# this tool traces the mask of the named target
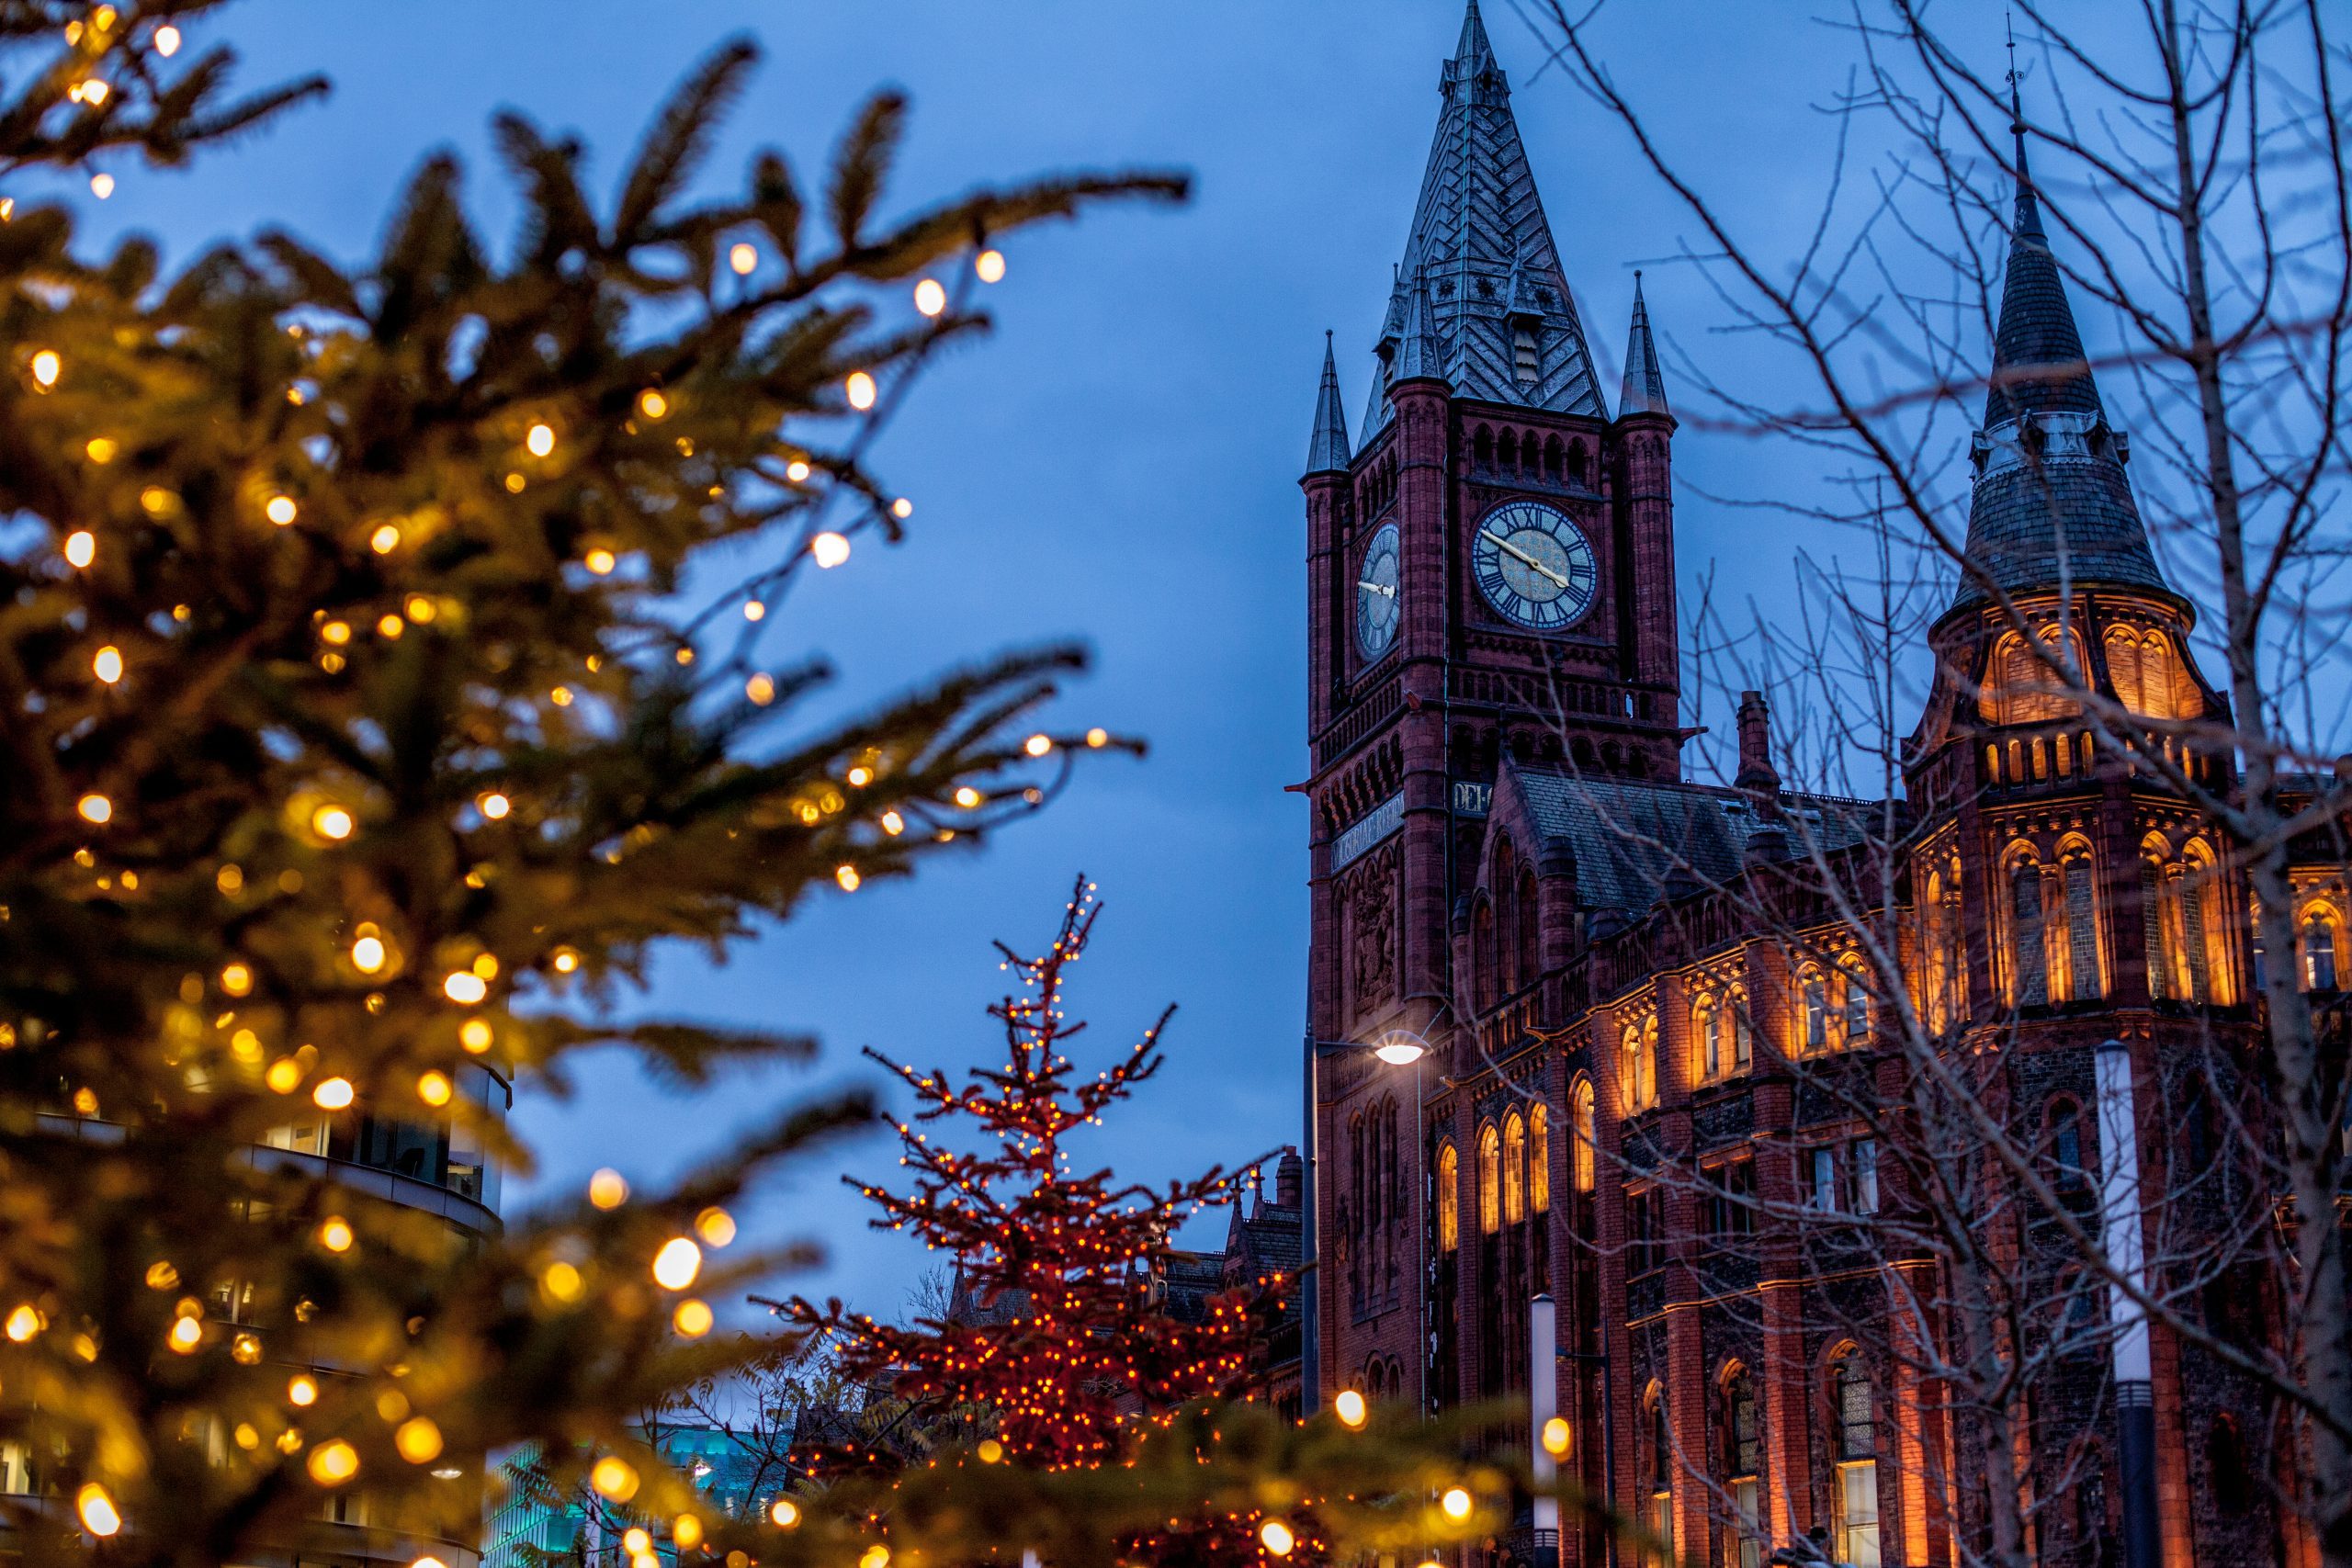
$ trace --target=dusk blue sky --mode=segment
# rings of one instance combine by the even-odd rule
[[[1098,880],[1109,907],[1073,999],[1107,1053],[1178,1001],[1166,1073],[1114,1127],[1104,1154],[1138,1179],[1250,1156],[1295,1138],[1306,948],[1306,807],[1283,787],[1304,777],[1304,543],[1297,485],[1325,328],[1335,329],[1350,419],[1363,408],[1371,344],[1421,173],[1460,0],[244,0],[195,38],[235,41],[250,85],[315,68],[335,80],[334,97],[177,174],[124,165],[110,202],[81,201],[94,231],[149,230],[182,259],[205,242],[279,222],[346,258],[372,243],[397,188],[427,149],[447,142],[469,154],[475,203],[502,235],[513,209],[483,143],[486,117],[503,105],[584,135],[607,193],[654,104],[715,41],[749,32],[767,57],[705,179],[733,181],[761,142],[817,164],[865,90],[892,82],[913,95],[913,134],[892,194],[907,204],[989,178],[1085,165],[1180,165],[1198,176],[1189,207],[1108,211],[1014,241],[1009,279],[989,296],[1001,329],[934,373],[878,452],[878,468],[919,507],[905,547],[867,547],[796,597],[774,652],[825,651],[843,672],[843,700],[879,694],[961,659],[1045,637],[1082,637],[1098,657],[1061,715],[1148,736],[1148,761],[1100,760],[1051,812],[910,882],[825,897],[716,970],[685,957],[663,965],[653,1008],[816,1030],[828,1044],[820,1072],[731,1080],[700,1100],[669,1099],[609,1062],[569,1105],[526,1102],[520,1118],[545,1155],[544,1179],[572,1183],[598,1164],[655,1175],[854,1062],[860,1044],[956,1067],[997,1047],[982,1009],[1001,985],[989,939],[1041,942],[1078,868]],[[1826,171],[1843,43],[1804,5],[1646,0],[1610,18],[1611,65],[1751,235],[1799,244]],[[1688,220],[1589,102],[1549,71],[1512,0],[1489,0],[1487,16],[1612,407],[1637,265],[1675,376],[1694,356],[1736,378],[1745,352],[1701,277],[1657,263],[1690,238]],[[1768,604],[1785,592],[1802,525],[1707,499],[1804,489],[1809,459],[1693,423],[1679,440],[1680,570],[1687,593],[1710,569]],[[888,1312],[925,1260],[903,1237],[869,1237],[831,1164],[763,1193],[756,1232],[821,1236],[836,1263],[817,1284]],[[893,1150],[878,1136],[846,1153],[848,1168],[889,1175]],[[1953,17],[1995,58],[2000,12]]]

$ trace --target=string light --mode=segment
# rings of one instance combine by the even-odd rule
[[[319,1397],[319,1389],[315,1379],[307,1373],[301,1373],[290,1378],[286,1394],[288,1403],[298,1407],[307,1408],[314,1404]]]
[[[914,509],[911,500],[903,496],[893,501],[890,510],[895,518],[904,521],[911,518]]]
[[[927,277],[918,282],[914,290],[914,303],[918,312],[926,317],[936,317],[944,311],[947,301],[946,293],[943,286],[934,279]]]
[[[607,1168],[597,1170],[591,1178],[588,1189],[589,1201],[598,1209],[610,1210],[618,1207],[627,1201],[629,1190],[628,1183],[618,1171]]]
[[[77,569],[86,569],[94,560],[96,553],[96,537],[88,529],[73,531],[66,538],[62,552],[69,564]]]
[[[791,1529],[800,1522],[802,1515],[799,1506],[791,1498],[779,1498],[769,1508],[769,1520],[779,1529]]]
[[[442,987],[446,997],[453,1002],[469,1006],[480,1003],[488,996],[488,987],[482,977],[469,971],[451,972],[445,979]]]
[[[486,1053],[494,1042],[494,1030],[486,1020],[478,1017],[466,1020],[460,1027],[459,1035],[461,1046],[469,1053],[479,1055]]]
[[[348,1078],[337,1076],[323,1079],[313,1088],[312,1100],[320,1108],[330,1111],[340,1111],[349,1108],[356,1097],[354,1086]]]
[[[85,820],[96,825],[103,825],[110,821],[113,814],[113,804],[106,795],[93,792],[81,796],[76,805],[77,813]]]
[[[492,791],[479,796],[477,800],[477,807],[482,817],[488,820],[496,821],[504,819],[511,812],[511,801],[503,794]]]
[[[625,1503],[634,1496],[639,1485],[639,1479],[634,1468],[617,1456],[606,1456],[598,1460],[592,1468],[590,1478],[592,1486],[600,1494],[616,1502]]]
[[[588,550],[584,557],[583,563],[591,573],[600,576],[611,574],[617,563],[614,552],[605,548],[598,547]]]
[[[874,378],[863,369],[850,373],[844,383],[845,395],[852,408],[860,412],[870,410],[876,400],[877,388]]]
[[[1450,1519],[1458,1522],[1468,1519],[1473,1508],[1473,1500],[1467,1489],[1456,1486],[1446,1490],[1441,1497],[1441,1510]]]
[[[1267,1551],[1278,1557],[1289,1555],[1295,1548],[1295,1538],[1292,1530],[1281,1520],[1269,1518],[1261,1526],[1258,1534]]]
[[[1334,1411],[1340,1422],[1351,1428],[1359,1428],[1364,1425],[1369,1416],[1364,1396],[1357,1390],[1348,1389],[1340,1392],[1334,1399]]]
[[[679,1334],[687,1338],[699,1337],[710,1330],[714,1321],[711,1308],[700,1299],[689,1298],[677,1304],[673,1315],[673,1325]]]
[[[843,891],[854,892],[861,886],[862,876],[853,865],[842,864],[835,869],[835,879]]]
[[[690,1237],[677,1236],[664,1243],[656,1255],[651,1270],[655,1281],[665,1289],[675,1292],[684,1290],[690,1286],[698,1274],[702,1259],[700,1247]]]
[[[389,554],[398,547],[402,535],[397,525],[387,523],[377,527],[370,536],[370,547],[377,554]]]
[[[354,1244],[355,1236],[353,1229],[348,1222],[338,1216],[327,1218],[319,1227],[318,1237],[321,1245],[330,1252],[340,1253],[347,1251]]]
[[[420,1416],[406,1421],[397,1427],[394,1434],[395,1450],[410,1464],[423,1465],[438,1457],[444,1450],[444,1439],[436,1424],[428,1418]]]
[[[725,1209],[714,1206],[703,1210],[696,1217],[695,1224],[697,1234],[705,1243],[716,1248],[722,1248],[731,1244],[738,1233],[737,1223]]]
[[[109,173],[98,172],[90,176],[89,186],[94,196],[100,200],[109,199],[116,187],[116,178]]]
[[[39,1310],[28,1303],[20,1303],[10,1311],[0,1331],[4,1331],[10,1341],[20,1344],[28,1342],[38,1335],[46,1325]]]
[[[62,373],[62,358],[55,351],[44,349],[34,353],[29,363],[31,373],[38,387],[47,389],[55,386]]]
[[[1001,281],[1006,272],[1006,261],[1001,251],[991,248],[981,251],[975,258],[975,273],[982,283],[994,284]]]
[[[124,659],[119,649],[111,644],[98,649],[93,660],[93,673],[99,682],[108,686],[120,682],[124,672]]]
[[[181,42],[181,34],[177,28],[169,24],[158,28],[153,35],[154,47],[160,55],[168,58],[176,53]]]
[[[729,265],[738,276],[747,276],[756,269],[759,258],[756,247],[746,242],[738,242],[729,248]]]
[[[1053,747],[1053,741],[1046,735],[1041,733],[1034,735],[1028,739],[1023,747],[1024,753],[1033,758],[1042,758],[1049,753]]]
[[[665,416],[669,409],[669,401],[662,391],[649,388],[640,393],[637,402],[637,408],[639,414],[649,421],[658,421]]]
[[[322,1445],[312,1452],[308,1461],[309,1472],[314,1481],[328,1487],[341,1485],[356,1476],[360,1467],[357,1452],[348,1441],[337,1438]]]
[[[298,503],[289,496],[280,494],[271,497],[265,506],[265,514],[271,523],[281,527],[289,525],[296,521],[298,514]]]
[[[338,805],[330,804],[317,807],[311,818],[311,828],[321,837],[332,841],[340,841],[349,838],[355,829],[355,818],[347,809]]]
[[[1542,1440],[1545,1450],[1555,1457],[1562,1456],[1567,1452],[1571,1440],[1570,1427],[1565,1418],[1555,1416],[1547,1420],[1543,1430]]]
[[[830,570],[844,563],[851,554],[851,543],[845,536],[834,531],[824,531],[814,536],[810,541],[810,554],[820,569]]]
[[[429,1071],[420,1076],[417,1081],[417,1092],[420,1100],[428,1106],[436,1108],[447,1106],[454,1096],[454,1086],[447,1076],[437,1071]]]
[[[84,1484],[76,1494],[76,1512],[84,1529],[94,1537],[111,1538],[119,1532],[123,1521],[118,1508],[103,1485],[92,1481]]]
[[[552,427],[544,423],[533,423],[526,434],[526,450],[535,457],[545,457],[552,453],[555,444],[555,433]]]
[[[773,702],[775,695],[775,685],[773,678],[763,672],[758,672],[748,678],[745,683],[745,696],[755,705],[767,705]]]
[[[387,961],[387,950],[380,937],[372,934],[360,936],[351,944],[350,956],[353,965],[363,974],[373,975],[383,968]]]

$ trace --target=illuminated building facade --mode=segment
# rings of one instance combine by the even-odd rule
[[[1956,1060],[1994,1064],[2007,1125],[2088,1215],[2136,1173],[2150,1213],[2194,1230],[2236,1204],[2215,1125],[2261,1031],[2246,893],[2176,781],[2122,755],[2051,682],[2011,611],[2151,734],[2229,711],[2188,651],[2194,609],[2157,568],[2030,189],[2021,182],[1974,468],[1967,576],[1929,635],[1942,673],[1907,748],[1900,802],[1831,801],[1781,787],[1762,697],[1742,702],[1733,785],[1690,783],[1677,630],[1671,407],[1637,279],[1621,390],[1608,406],[1476,1],[1441,78],[1441,121],[1377,345],[1376,384],[1353,437],[1328,351],[1306,465],[1312,840],[1308,1043],[1407,1038],[1432,1047],[1408,1066],[1347,1051],[1316,1064],[1309,1397],[1348,1387],[1430,1408],[1524,1392],[1542,1357],[1568,1429],[1563,1468],[1690,1558],[1748,1568],[1805,1539],[1854,1564],[1962,1562],[1987,1526],[1980,1427],[1902,1333],[1905,1261],[1857,1238],[1904,1193],[1875,1118],[1903,1082],[1849,926],[1776,895],[1796,858],[1849,867],[1870,906],[1898,908],[1907,1003]],[[2032,1550],[2043,1563],[2316,1562],[2316,1545],[2273,1497],[2276,1413],[2256,1386],[2165,1329],[2112,1334],[2104,1292],[2052,1280],[2060,1313],[2017,1444],[2029,1482]],[[2345,849],[2336,841],[2296,846],[2298,984],[2333,998],[2347,956]],[[2259,1249],[2215,1263],[2195,1310],[2221,1337],[2259,1342],[2276,1324],[2278,1281]],[[1633,1558],[1598,1528],[1539,1540],[1525,1513],[1489,1559],[1593,1565]],[[2177,739],[2166,765],[2225,792],[2233,760]],[[1996,1260],[2029,1287],[2052,1258],[2027,1234]],[[1557,1344],[1530,1355],[1531,1303],[1555,1303]],[[1872,889],[1864,840],[1900,846]],[[2149,1222],[2149,1257],[2178,1242]]]

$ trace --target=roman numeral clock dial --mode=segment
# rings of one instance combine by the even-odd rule
[[[1367,663],[1379,660],[1394,643],[1400,615],[1398,593],[1400,556],[1399,532],[1395,523],[1384,525],[1373,536],[1360,559],[1356,593],[1356,634],[1361,653]]]
[[[1563,513],[1539,502],[1521,501],[1498,505],[1478,523],[1473,551],[1474,570],[1487,603],[1509,621],[1532,631],[1562,631],[1583,618],[1595,603],[1598,583],[1596,556],[1584,532]]]

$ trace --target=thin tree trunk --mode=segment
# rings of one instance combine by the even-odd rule
[[[2258,905],[2257,933],[2267,961],[2263,976],[2284,1160],[2297,1217],[2297,1248],[2301,1268],[2300,1326],[2303,1380],[2312,1404],[2331,1419],[2307,1422],[2313,1495],[2309,1498],[2327,1568],[2352,1568],[2352,1450],[2343,1433],[2352,1429],[2352,1302],[2347,1302],[2343,1240],[2336,1215],[2335,1141],[2310,1006],[2296,983],[2292,888],[2288,874],[2289,848],[2278,802],[2278,756],[2267,741],[2267,711],[2258,660],[2263,606],[2248,587],[2241,493],[2234,472],[2221,347],[2214,332],[2191,116],[2175,0],[2164,0],[2165,58],[2177,167],[2185,301],[2189,334],[2185,355],[2197,386],[2226,618],[2225,648],[2236,725],[2258,737],[2245,753],[2245,871]]]

